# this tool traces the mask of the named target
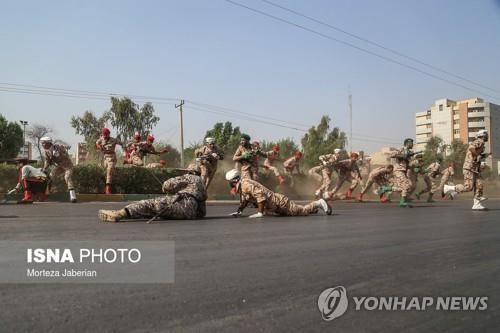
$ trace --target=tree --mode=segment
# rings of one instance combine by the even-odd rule
[[[19,124],[12,122],[8,122],[0,113],[0,158],[8,159],[11,158],[15,158],[18,154],[20,150],[23,145],[23,130]]]
[[[105,126],[106,122],[106,116],[97,117],[92,111],[85,111],[82,117],[77,117],[73,116],[70,122],[71,126],[75,129],[76,134],[83,136],[86,144],[87,144],[87,150],[92,159],[96,159],[99,155],[95,148],[95,144],[96,140],[100,137],[101,133],[101,129]]]
[[[268,141],[264,141],[261,145],[263,150],[267,152],[268,151],[272,150],[272,147],[276,144],[280,146],[280,158],[285,159],[292,156],[294,152],[298,150],[299,148],[298,146],[293,139],[294,138],[284,138],[282,139],[281,139],[276,142]]]
[[[330,130],[330,123],[331,119],[326,115],[321,118],[320,123],[316,126],[311,127],[301,140],[301,142],[304,152],[304,159],[307,165],[311,167],[319,163],[318,159],[320,155],[332,153],[335,148],[339,148],[343,149],[345,146],[347,141],[345,133],[341,131],[337,126]]]
[[[43,163],[44,158],[42,153],[40,141],[41,138],[53,133],[53,129],[45,125],[37,124],[35,124],[31,126],[29,131],[28,131],[27,135],[30,140],[36,148]]]
[[[139,132],[144,136],[149,134],[152,129],[158,122],[160,118],[154,115],[154,108],[151,103],[145,103],[139,110],[139,105],[135,104],[130,98],[126,97],[121,98],[111,97],[111,109],[105,113],[105,118],[110,121],[111,125],[116,129],[118,138],[125,142],[129,141],[133,136],[135,132]]]
[[[205,137],[213,137],[219,147],[227,153],[231,153],[235,151],[239,144],[241,139],[241,132],[239,127],[233,127],[232,123],[228,121],[223,124],[219,123],[214,124],[213,128],[206,132]]]
[[[457,171],[460,170],[460,169],[464,162],[466,153],[468,149],[468,144],[464,143],[459,139],[454,139],[449,146],[450,154],[448,154],[444,160],[448,163],[453,162]]]
[[[443,141],[443,139],[437,136],[434,136],[428,139],[423,155],[424,164],[428,165],[434,162],[439,161],[443,161],[443,154],[446,147]]]

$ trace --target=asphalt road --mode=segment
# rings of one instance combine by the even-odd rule
[[[400,209],[394,204],[384,205],[376,203],[334,203],[334,215],[286,218],[272,217],[257,221],[244,218],[235,219],[225,216],[235,209],[230,206],[210,206],[208,219],[193,221],[171,221],[150,225],[138,222],[107,224],[97,222],[96,211],[100,208],[118,208],[123,204],[97,203],[68,204],[54,203],[37,204],[30,206],[0,205],[0,240],[175,240],[175,284],[112,285],[106,284],[0,284],[0,332],[73,332],[240,331],[281,331],[424,332],[460,331],[497,332],[500,322],[500,200],[489,200],[489,212],[472,212],[469,201],[440,202],[432,205],[421,203],[410,209]],[[323,321],[317,306],[318,296],[325,288],[344,285],[349,296],[488,296],[488,309],[484,311],[355,311],[353,301],[344,315],[330,322]]]

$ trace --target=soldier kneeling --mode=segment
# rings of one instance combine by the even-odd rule
[[[103,222],[117,222],[123,219],[160,218],[161,219],[195,219],[204,217],[206,214],[206,207],[207,193],[203,182],[199,174],[198,170],[191,170],[190,173],[175,177],[169,179],[163,183],[162,190],[166,195],[158,198],[143,200],[130,204],[119,210],[99,210],[98,215],[99,219]]]
[[[12,194],[16,192],[20,192],[22,188],[24,192],[23,199],[17,203],[23,204],[28,203],[28,204],[33,203],[33,195],[40,201],[44,201],[46,198],[47,179],[47,175],[39,168],[35,168],[28,164],[28,158],[16,158],[16,167],[18,171],[18,182],[15,188],[9,191],[8,194]]]
[[[257,205],[258,209],[257,213],[248,217],[253,218],[262,218],[266,213],[287,216],[304,216],[317,213],[319,208],[328,215],[332,215],[332,209],[324,199],[317,200],[303,206],[297,204],[282,194],[273,192],[258,182],[249,178],[241,178],[239,170],[234,169],[226,172],[226,180],[228,180],[232,189],[231,192],[240,194],[240,205],[237,211],[231,214],[233,217],[241,216],[242,212],[250,202]]]

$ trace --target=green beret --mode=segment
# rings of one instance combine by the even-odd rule
[[[249,141],[251,140],[251,137],[247,134],[243,134],[245,133],[241,134],[241,139],[243,139]]]

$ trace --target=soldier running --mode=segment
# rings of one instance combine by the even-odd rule
[[[302,152],[297,150],[298,151],[295,151],[293,156],[287,159],[283,162],[283,166],[285,171],[285,174],[289,176],[290,178],[290,186],[293,187],[294,185],[294,171],[296,171],[296,174],[301,174],[300,167],[300,159],[302,158],[303,154]]]
[[[148,135],[146,141],[141,142],[137,145],[135,150],[130,154],[132,164],[135,166],[144,166],[144,162],[143,158],[149,154],[158,155],[169,152],[167,148],[161,149],[163,150],[158,151],[154,148],[153,143],[155,139],[153,135]]]
[[[485,144],[489,138],[487,130],[479,130],[475,136],[475,140],[470,143],[466,154],[463,167],[464,183],[455,186],[445,185],[443,190],[445,194],[453,192],[461,193],[465,192],[474,191],[474,196],[472,210],[487,210],[482,204],[482,202],[488,199],[483,196],[484,185],[481,176],[481,166],[488,154],[484,152],[485,150]]]
[[[423,194],[428,193],[427,203],[434,202],[433,197],[434,193],[441,190],[437,180],[438,176],[441,174],[440,169],[440,161],[436,161],[431,163],[428,167],[424,169],[424,181],[426,184],[426,188],[421,191],[416,193],[415,196],[419,199]]]
[[[240,204],[237,211],[230,215],[237,217],[241,216],[243,211],[249,203],[257,204],[258,212],[249,216],[249,218],[261,218],[265,216],[274,214],[284,216],[304,216],[317,213],[318,209],[322,210],[330,216],[332,212],[331,208],[324,199],[314,201],[304,206],[297,204],[282,194],[273,192],[258,182],[247,178],[241,178],[238,170],[234,169],[226,172],[226,178],[229,182],[233,193],[239,193],[240,197]]]
[[[284,183],[285,179],[279,172],[278,168],[274,165],[274,161],[279,160],[279,156],[280,146],[278,145],[274,145],[271,151],[266,152],[266,158],[262,167],[267,170],[270,170],[275,175],[278,182],[280,184]]]
[[[199,175],[199,170],[196,170],[191,166],[193,170],[186,174],[169,179],[163,183],[162,190],[166,195],[158,198],[143,200],[130,204],[119,210],[99,210],[98,217],[102,222],[118,222],[124,219],[159,218],[164,219],[196,219],[203,218],[206,214],[206,207],[207,193],[202,179]]]
[[[341,150],[342,149],[335,149],[333,154],[319,155],[320,165],[314,167],[309,170],[308,174],[321,184],[315,192],[315,198],[321,198],[324,192],[330,191],[330,186],[332,181],[331,177],[335,166],[339,159]]]
[[[447,167],[442,173],[441,179],[440,181],[439,188],[441,192],[441,197],[443,198],[447,197],[444,192],[444,185],[448,185],[448,184],[454,175],[454,163],[450,162]],[[456,195],[456,191],[447,196],[451,199]]]
[[[106,169],[106,175],[105,194],[112,194],[113,174],[114,176],[117,160],[115,150],[116,145],[119,145],[123,147],[123,143],[115,138],[110,137],[110,130],[107,128],[103,128],[101,131],[101,136],[96,142],[96,149],[102,151],[104,155],[104,166]]]
[[[385,166],[379,167],[371,171],[368,176],[366,183],[363,187],[357,198],[358,201],[362,202],[364,194],[365,194],[375,182],[379,187],[390,185],[390,181],[393,174],[394,166],[390,164]],[[381,202],[387,202],[387,198],[383,195],[385,194],[383,193],[379,195]]]
[[[18,182],[15,188],[11,189],[7,194],[9,195],[23,190],[24,194],[22,200],[18,201],[19,204],[29,204],[33,203],[33,196],[35,195],[38,201],[45,201],[46,197],[47,175],[43,172],[41,168],[35,168],[28,164],[28,158],[16,158],[16,168],[18,172]]]
[[[201,172],[201,177],[205,186],[207,190],[215,174],[217,169],[218,161],[224,159],[224,152],[216,144],[214,138],[208,137],[205,140],[205,145],[195,150],[195,155],[196,159],[199,164]]]
[[[124,157],[123,164],[133,164],[132,162],[131,155],[139,146],[141,142],[141,136],[139,132],[135,132],[134,137],[134,141],[127,144],[124,150]]]
[[[242,178],[258,179],[256,171],[252,166],[252,157],[253,153],[252,150],[252,146],[250,142],[251,138],[248,134],[241,134],[241,139],[240,144],[237,149],[233,156],[233,161],[236,162],[236,168],[241,170],[241,174]]]
[[[413,147],[413,139],[408,138],[404,140],[404,147],[391,153],[390,157],[396,159],[396,163],[394,167],[393,178],[393,186],[382,186],[380,193],[393,192],[400,192],[401,196],[399,206],[402,207],[409,207],[408,192],[411,187],[411,183],[409,179],[407,174],[411,158],[416,154],[412,149]]]
[[[348,190],[345,195],[345,199],[352,199],[352,193],[357,186],[362,183],[362,179],[357,162],[359,154],[355,152],[351,152],[349,159],[343,160],[336,163],[334,167],[338,174],[338,178],[333,190],[324,192],[323,196],[325,199],[332,200],[340,189],[342,185],[345,181],[352,182]]]
[[[60,174],[64,172],[64,177],[70,196],[70,200],[73,204],[77,202],[76,194],[74,188],[72,180],[73,164],[69,155],[67,152],[65,147],[59,144],[54,144],[51,137],[42,137],[40,141],[44,150],[44,165],[42,171],[47,174],[48,170],[50,166],[55,166],[50,173],[50,178],[53,179]]]
[[[412,195],[416,189],[418,184],[418,176],[420,175],[424,176],[424,181],[426,182],[426,186],[429,186],[430,179],[426,178],[425,175],[424,167],[423,154],[416,154],[413,159],[410,160],[409,165],[407,172],[407,176],[410,181],[411,185],[408,191],[408,198]]]

